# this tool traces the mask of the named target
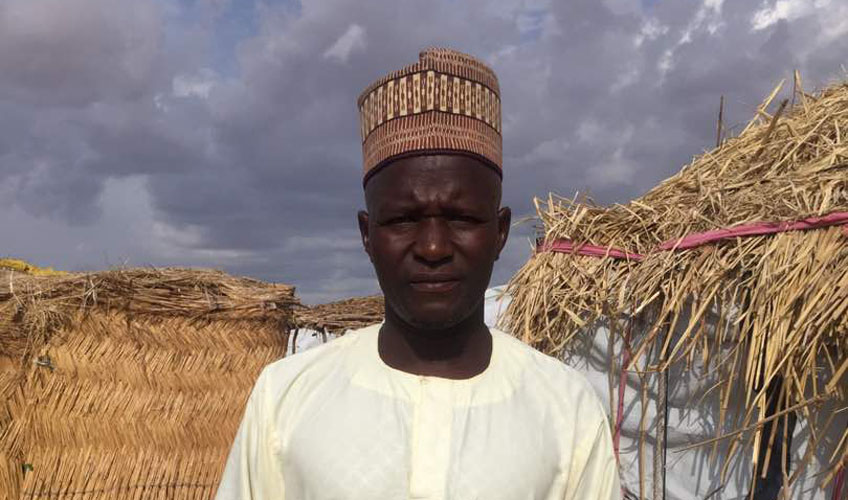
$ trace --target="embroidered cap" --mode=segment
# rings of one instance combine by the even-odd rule
[[[489,67],[472,56],[450,49],[432,48],[420,52],[418,62],[391,73],[373,83],[364,90],[358,99],[362,140],[364,179],[392,160],[412,154],[428,152],[452,152],[473,155],[501,173],[502,161],[501,108],[497,77]]]

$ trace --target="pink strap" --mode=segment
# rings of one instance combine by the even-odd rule
[[[639,254],[625,252],[621,250],[610,247],[604,247],[586,244],[580,245],[574,245],[571,240],[561,239],[548,243],[543,243],[536,248],[539,252],[548,251],[560,253],[571,253],[581,255],[600,257],[609,257],[639,261],[643,260],[643,256]]]
[[[691,234],[678,239],[668,240],[657,247],[654,251],[685,250],[695,248],[718,241],[740,237],[765,235],[798,230],[807,230],[837,225],[846,225],[842,230],[843,234],[848,238],[848,212],[835,212],[821,217],[811,217],[795,221],[773,222],[765,222],[741,225],[726,229],[713,230],[704,232]],[[576,246],[571,240],[561,239],[548,243],[541,243],[536,247],[539,252],[547,251],[599,257],[608,257],[640,261],[644,259],[643,255],[629,252],[611,247],[604,247],[586,244]]]
[[[811,217],[795,221],[754,223],[737,226],[727,229],[714,230],[688,235],[680,239],[668,240],[657,247],[657,251],[672,250],[679,250],[695,248],[712,242],[744,236],[757,236],[799,230],[806,230],[844,224],[848,223],[848,212],[835,212],[822,217]]]

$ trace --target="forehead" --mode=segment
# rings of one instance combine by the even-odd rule
[[[501,185],[500,177],[489,167],[474,158],[461,155],[423,155],[398,160],[384,167],[367,182],[365,191],[367,203],[371,209],[387,206],[436,202],[444,203],[448,202],[487,206],[499,200]]]

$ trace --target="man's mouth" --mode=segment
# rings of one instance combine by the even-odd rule
[[[459,285],[460,281],[458,277],[451,275],[427,275],[423,274],[413,276],[410,282],[411,287],[416,291],[428,293],[444,293],[452,290]]]

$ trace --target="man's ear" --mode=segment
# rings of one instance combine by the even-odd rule
[[[508,207],[501,207],[498,212],[498,249],[495,261],[497,260],[507,241],[511,225],[511,209]]]
[[[362,242],[365,251],[368,255],[370,260],[371,256],[370,244],[369,225],[369,216],[368,212],[364,210],[360,210],[357,215],[359,228]]]

